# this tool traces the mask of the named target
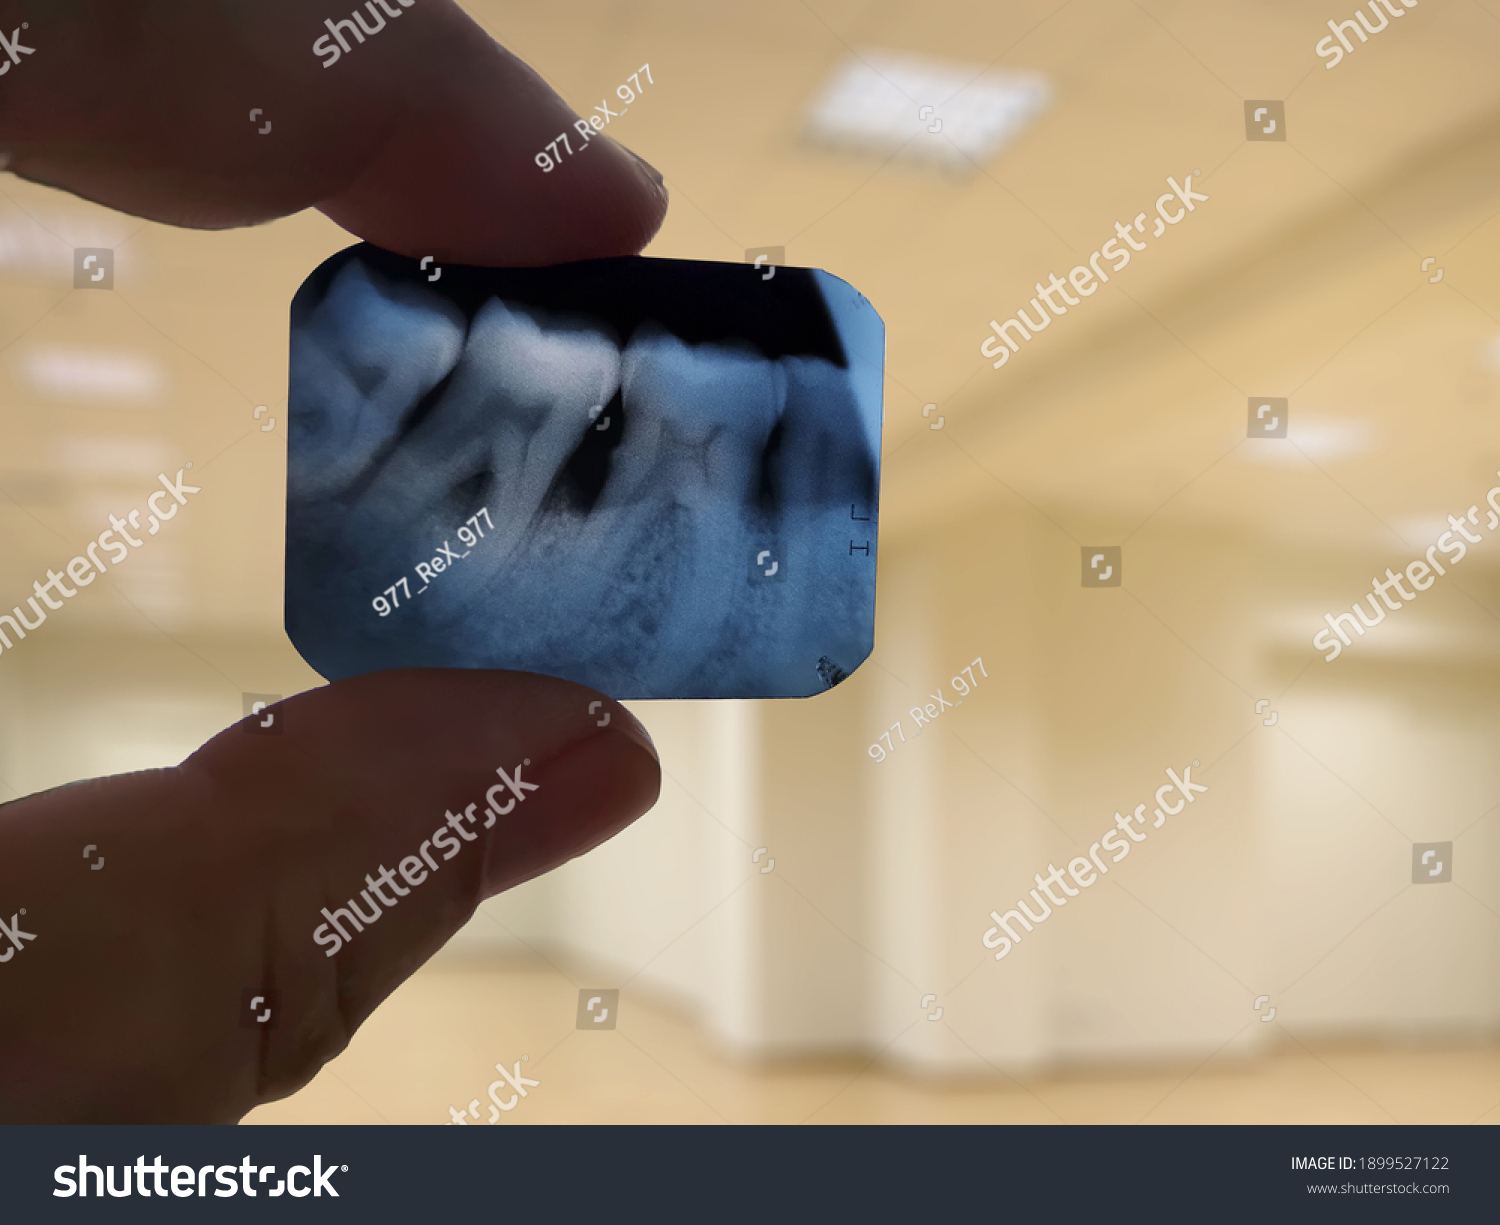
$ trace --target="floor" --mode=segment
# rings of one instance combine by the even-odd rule
[[[585,1033],[558,1023],[577,1008],[573,987],[547,966],[435,963],[424,968],[387,1001],[358,1033],[350,1047],[296,1096],[252,1111],[245,1123],[448,1123],[452,1108],[478,1123],[680,1123],[1500,1123],[1500,1043],[1397,1049],[1362,1046],[1286,1050],[1254,1061],[1057,1075],[1023,1084],[1003,1080],[959,1085],[924,1083],[853,1059],[768,1067],[737,1064],[714,1051],[692,1023],[665,1007],[634,997],[616,1030]],[[503,1080],[488,1094],[497,1061],[537,1083],[521,1098]]]

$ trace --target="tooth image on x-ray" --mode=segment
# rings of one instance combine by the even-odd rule
[[[312,667],[329,680],[400,666],[516,669],[567,678],[623,699],[805,697],[826,691],[852,673],[873,650],[884,326],[872,306],[848,284],[822,271],[632,257],[522,270],[434,266],[361,244],[329,258],[298,290],[291,313],[285,621],[289,638]]]

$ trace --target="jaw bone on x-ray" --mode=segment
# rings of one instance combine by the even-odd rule
[[[361,245],[337,254],[311,275],[292,303],[285,629],[304,659],[329,680],[394,667],[484,667],[548,673],[624,698],[804,697],[824,691],[850,674],[873,649],[884,324],[860,293],[825,272],[635,257],[512,271],[435,265]]]

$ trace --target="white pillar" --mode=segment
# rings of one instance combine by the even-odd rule
[[[756,888],[759,869],[752,862],[753,852],[764,844],[761,779],[761,709],[756,701],[724,700],[706,706],[708,753],[711,774],[710,793],[704,801],[720,824],[709,828],[703,844],[705,888],[702,895],[706,906],[726,897],[702,921],[704,1019],[711,1033],[734,1052],[751,1053],[763,1043],[765,1035],[764,924],[762,890]]]

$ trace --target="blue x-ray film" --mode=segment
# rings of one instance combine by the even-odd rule
[[[414,260],[362,244],[331,257],[299,288],[291,312],[285,627],[308,664],[329,680],[400,666],[518,669],[574,680],[623,699],[810,697],[844,680],[873,650],[885,326],[861,293],[823,271],[646,258],[608,259],[536,269],[485,269]]]

